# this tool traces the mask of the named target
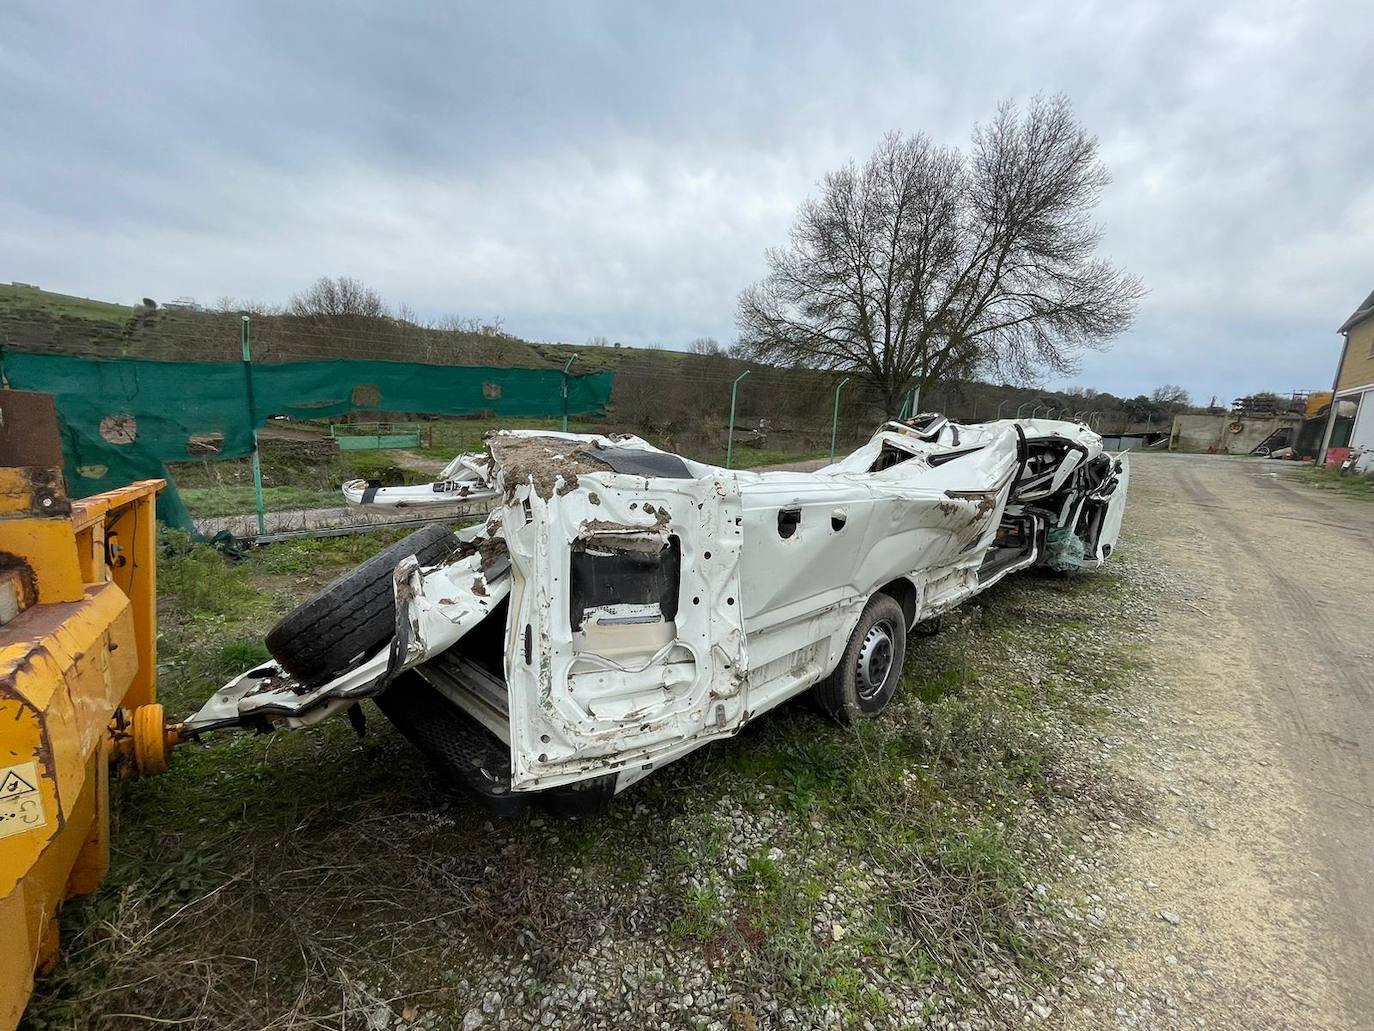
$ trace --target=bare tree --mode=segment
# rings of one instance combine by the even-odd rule
[[[740,295],[737,317],[744,352],[775,364],[857,372],[877,387],[891,412],[912,385],[928,388],[942,378],[995,373],[1024,381],[1034,372],[1071,373],[1082,350],[1097,349],[1130,326],[1142,291],[1139,281],[1094,256],[1100,232],[1089,216],[1109,178],[1097,155],[1097,141],[1076,122],[1066,98],[1035,98],[1023,112],[1005,102],[989,125],[975,127],[968,153],[934,145],[925,135],[888,134],[862,168],[852,164],[823,178],[819,193],[802,204],[787,246],[767,252],[768,276]]]
[[[345,276],[330,277],[326,276],[317,280],[311,287],[292,296],[287,307],[287,314],[299,316],[332,317],[358,316],[378,318],[387,316],[387,310],[379,294],[359,280]]]
[[[722,356],[724,351],[719,342],[712,337],[699,337],[690,342],[687,349],[689,353],[712,357]]]
[[[487,318],[449,314],[430,321],[429,328],[454,333],[499,338],[512,336],[504,330],[502,317],[494,316]]]
[[[1153,389],[1149,398],[1157,405],[1166,407],[1170,409],[1185,408],[1189,406],[1191,402],[1189,392],[1181,386],[1168,384]]]
[[[225,294],[216,299],[214,310],[222,314],[248,314],[256,316],[272,316],[284,314],[284,310],[280,305],[257,301],[246,298],[238,298]]]

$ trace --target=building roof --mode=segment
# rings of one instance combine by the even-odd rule
[[[1351,316],[1339,327],[1338,332],[1343,333],[1349,330],[1359,323],[1374,316],[1374,292],[1370,293]]]

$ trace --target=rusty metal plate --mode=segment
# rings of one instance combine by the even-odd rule
[[[62,468],[63,458],[55,401],[51,394],[25,391],[0,390],[0,466],[20,466]]]

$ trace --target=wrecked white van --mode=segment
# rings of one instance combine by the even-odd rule
[[[1017,570],[1039,565],[1065,573],[1103,563],[1117,542],[1127,489],[1128,458],[1104,453],[1100,436],[1081,424],[1040,420],[955,424],[936,414],[884,425],[863,448],[814,473],[723,470],[662,451],[635,437],[522,432],[492,433],[486,454],[456,458],[440,483],[390,496],[375,490],[367,503],[414,505],[486,496],[499,500],[484,525],[456,534],[429,525],[350,572],[282,620],[266,638],[275,662],[247,672],[216,692],[186,729],[309,724],[341,710],[361,721],[358,701],[368,696],[429,759],[500,807],[517,806],[537,794],[569,807],[594,806],[649,773],[808,689],[840,721],[876,716],[895,693],[910,633],[934,632],[942,613]]]

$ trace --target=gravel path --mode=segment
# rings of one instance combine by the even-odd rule
[[[1196,456],[1152,455],[1135,458],[1128,521],[1183,593],[1161,606],[1162,630],[1148,651],[1149,672],[1118,717],[1117,763],[1159,798],[1146,825],[1125,833],[1111,863],[1113,888],[1107,890],[1115,962],[1097,976],[1101,992],[1071,1021],[1081,1027],[1374,1028],[1374,718],[1369,627],[1374,611],[1374,505],[1297,484],[1280,463]]]

